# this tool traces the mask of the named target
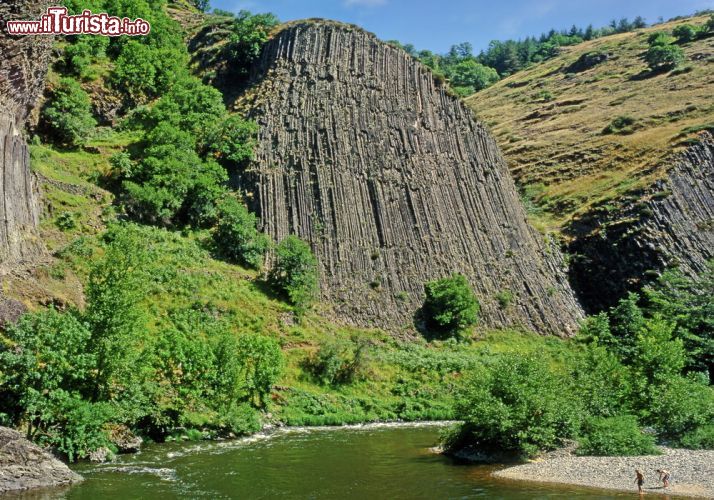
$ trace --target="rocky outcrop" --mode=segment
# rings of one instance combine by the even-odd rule
[[[481,302],[483,324],[489,327],[521,326],[545,333],[568,335],[574,331],[581,312],[564,275],[558,250],[527,224],[526,217],[501,154],[492,137],[465,106],[437,82],[429,70],[402,51],[379,41],[375,36],[356,27],[320,20],[291,23],[274,36],[265,47],[253,75],[254,85],[241,102],[261,128],[255,165],[241,180],[267,233],[279,240],[292,233],[310,242],[320,262],[322,297],[332,303],[341,317],[363,326],[382,326],[393,330],[413,326],[413,316],[423,300],[424,282],[458,272],[466,274]]]
[[[45,451],[27,440],[19,432],[0,426],[0,494],[15,491],[55,486],[67,485],[81,481],[82,477],[72,471],[64,464]]]
[[[628,291],[635,291],[658,276],[666,267],[678,267],[688,275],[693,276],[703,271],[709,259],[714,259],[714,135],[704,132],[693,146],[672,158],[672,165],[665,178],[655,184],[636,201],[625,203],[623,208],[615,212],[603,210],[593,212],[590,216],[571,227],[571,234],[576,237],[569,250],[576,256],[571,262],[571,276],[573,285],[588,310],[595,311],[611,306]]]
[[[37,19],[49,3],[44,1],[11,0],[0,3],[0,89],[0,265],[16,261],[31,260],[41,252],[41,244],[37,241],[35,231],[38,223],[37,184],[29,169],[29,152],[22,134],[24,123],[44,85],[52,41],[51,37],[34,36],[12,37],[6,34],[4,22],[15,19]]]

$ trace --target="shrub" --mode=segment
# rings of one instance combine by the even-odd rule
[[[92,400],[109,398],[110,392],[120,392],[120,388],[132,385],[139,371],[137,361],[146,333],[146,316],[141,304],[148,279],[144,273],[148,260],[145,244],[131,226],[113,226],[104,237],[107,242],[104,257],[93,264],[86,289],[87,303],[85,318],[91,330],[91,334],[88,351],[94,355],[96,360],[96,371],[92,379]]]
[[[273,385],[277,380],[282,372],[284,362],[282,352],[277,341],[269,337],[253,334],[246,334],[239,337],[237,344],[237,361],[241,368],[241,378],[250,403],[265,406]]]
[[[90,453],[103,447],[111,448],[112,446],[104,427],[111,415],[111,407],[105,403],[93,403],[65,394],[56,394],[48,400],[47,411],[43,411],[40,418],[48,432],[38,437],[38,443],[51,446],[66,456],[70,462],[88,457]]]
[[[684,377],[676,376],[648,388],[649,393],[646,398],[641,411],[643,423],[655,427],[662,436],[673,440],[677,442],[685,436],[696,434],[697,430],[705,426],[711,425],[714,420],[714,388]]]
[[[653,71],[672,69],[681,64],[684,60],[684,54],[681,48],[675,45],[654,45],[649,48],[645,56],[645,59],[650,69]]]
[[[466,383],[465,389],[456,406],[456,417],[464,421],[458,437],[451,440],[450,447],[455,448],[467,442],[487,451],[500,450],[515,452],[527,456],[532,456],[543,450],[553,449],[559,445],[561,439],[574,437],[579,428],[582,417],[582,409],[561,375],[554,373],[541,358],[504,355],[496,360],[490,368],[477,370]]]
[[[321,383],[327,385],[348,384],[364,375],[367,363],[367,344],[335,339],[321,344],[316,352],[311,355],[305,362],[306,369]]]
[[[62,78],[57,86],[52,92],[50,99],[42,111],[42,117],[49,131],[57,144],[73,147],[82,145],[97,124],[91,113],[91,101],[87,94],[75,80],[68,78]]]
[[[90,332],[86,325],[74,314],[63,314],[53,309],[40,312],[24,314],[15,325],[10,325],[5,334],[6,339],[0,345],[0,404],[0,413],[6,413],[13,423],[17,424],[24,420],[28,422],[28,437],[43,432],[53,422],[43,422],[39,420],[46,408],[49,400],[56,394],[64,396],[69,393],[76,393],[85,389],[85,382],[95,365],[95,357],[89,350]]]
[[[477,322],[480,305],[464,275],[455,274],[450,277],[430,282],[425,285],[426,298],[423,307],[424,318],[429,329],[434,331],[453,335]]]
[[[673,31],[673,35],[681,42],[689,42],[695,39],[698,35],[698,30],[693,26],[689,24],[683,24],[675,27]]]
[[[230,259],[257,269],[261,264],[268,249],[270,240],[267,236],[257,230],[257,217],[251,213],[235,198],[227,197],[218,206],[218,224],[213,239],[220,252]]]
[[[512,292],[508,290],[504,290],[496,294],[496,299],[501,309],[507,309],[512,302],[513,296]]]
[[[593,343],[586,346],[583,353],[575,359],[572,374],[574,390],[587,411],[591,415],[599,417],[612,417],[630,409],[632,389],[629,370],[621,364],[617,356],[602,346]]]
[[[598,417],[587,419],[584,424],[580,435],[577,453],[581,455],[612,456],[629,456],[657,454],[653,435],[642,433],[636,417],[627,415],[605,418]]]
[[[238,404],[232,406],[229,410],[225,411],[221,416],[223,426],[228,430],[238,436],[251,434],[257,432],[261,429],[261,421],[259,413],[253,407],[248,404]]]
[[[685,434],[679,441],[682,446],[689,449],[714,449],[714,424],[707,424]]]
[[[603,134],[629,134],[634,132],[634,126],[637,120],[631,117],[623,115],[624,116],[619,116],[613,119],[609,125],[603,130]]]
[[[286,296],[300,313],[316,298],[318,290],[318,263],[308,244],[292,234],[277,245],[275,263],[270,272],[269,281],[274,290]]]
[[[668,33],[664,32],[654,32],[649,35],[647,41],[650,47],[657,46],[663,46],[670,45],[674,40]]]
[[[221,122],[216,122],[214,129],[207,133],[206,148],[209,153],[223,163],[230,165],[241,165],[252,158],[255,145],[255,137],[259,128],[255,122],[243,119],[240,115],[232,115]]]

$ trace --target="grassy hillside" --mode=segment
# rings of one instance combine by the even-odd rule
[[[686,57],[684,64],[674,71],[651,74],[643,58],[649,34],[659,31],[671,32],[676,26],[684,24],[703,25],[710,17],[702,16],[667,23],[630,33],[618,34],[563,48],[560,56],[522,71],[467,99],[477,116],[491,127],[528,202],[533,221],[542,231],[558,231],[596,205],[614,201],[652,183],[666,172],[670,154],[686,145],[698,129],[714,127],[714,82],[712,70],[714,61],[714,37],[710,36],[686,43],[679,43]],[[585,54],[605,54],[606,60],[588,69],[577,71],[570,66]],[[619,116],[633,123],[619,133],[604,133],[605,129]]]

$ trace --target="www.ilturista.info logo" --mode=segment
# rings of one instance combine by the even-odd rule
[[[57,34],[70,35],[83,34],[109,36],[127,35],[131,36],[146,35],[150,32],[150,23],[140,18],[133,20],[111,16],[106,13],[93,14],[90,10],[84,10],[82,14],[74,15],[68,15],[66,7],[49,7],[46,14],[42,15],[39,21],[27,21],[21,20],[7,21],[7,32],[11,35],[48,35]]]

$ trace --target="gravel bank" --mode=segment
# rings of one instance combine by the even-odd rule
[[[640,469],[645,476],[644,491],[648,494],[664,494],[700,498],[714,498],[714,450],[699,451],[665,448],[661,448],[663,454],[659,456],[621,457],[593,457],[559,456],[547,457],[539,461],[508,468],[494,473],[496,477],[528,481],[566,484],[625,491],[637,491],[637,487],[634,483],[636,469]],[[660,468],[668,470],[673,474],[670,487],[664,491],[655,470]]]

